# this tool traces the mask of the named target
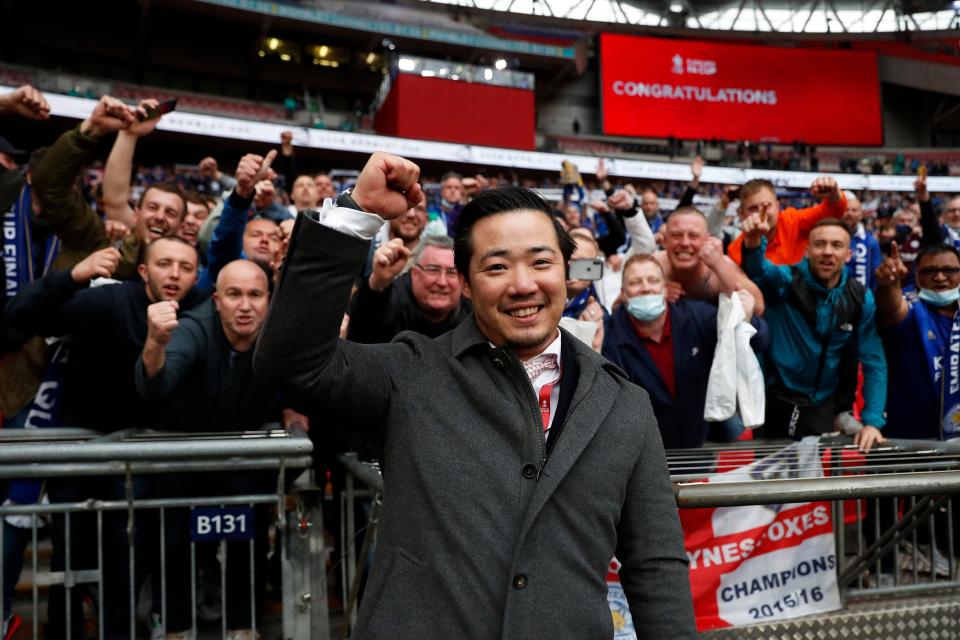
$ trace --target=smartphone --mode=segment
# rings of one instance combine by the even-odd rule
[[[163,115],[171,112],[175,110],[177,105],[177,99],[172,99],[160,103],[154,108],[146,107],[146,116],[138,116],[139,121],[146,121],[156,119]]]
[[[568,268],[568,280],[589,280],[594,281],[602,279],[604,263],[602,259],[597,258],[595,259],[584,259],[570,260]]]

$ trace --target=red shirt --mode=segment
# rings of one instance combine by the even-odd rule
[[[668,307],[659,343],[642,335],[637,331],[638,336],[654,362],[670,394],[671,398],[676,399],[676,388],[674,358],[672,342],[671,323],[670,312]],[[634,329],[638,330],[638,322],[631,316],[629,316]]]

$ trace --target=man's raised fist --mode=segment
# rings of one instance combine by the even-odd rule
[[[830,177],[819,177],[814,180],[810,188],[811,194],[818,199],[823,200],[828,198],[833,201],[838,201],[840,198],[840,191],[837,183],[835,179]]]
[[[415,163],[400,157],[382,152],[375,152],[368,160],[360,174],[351,196],[363,211],[380,215],[383,219],[388,220],[400,217],[423,200],[423,194],[419,183],[420,169]]]
[[[248,198],[253,195],[257,182],[265,179],[277,154],[277,150],[270,150],[265,157],[254,154],[247,154],[240,159],[235,175],[237,182],[235,191],[240,197]]]
[[[179,324],[177,314],[179,307],[178,302],[170,300],[153,303],[147,307],[147,315],[148,331],[147,340],[159,346],[164,346],[171,340],[172,334]]]
[[[403,270],[411,255],[411,251],[404,246],[402,239],[396,238],[381,245],[374,254],[372,262],[373,268],[368,282],[371,289],[375,291],[384,291]]]

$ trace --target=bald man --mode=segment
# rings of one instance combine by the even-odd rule
[[[162,301],[148,307],[148,336],[134,373],[137,390],[143,398],[157,406],[157,428],[181,431],[229,431],[256,430],[281,410],[274,390],[254,374],[251,364],[252,350],[268,307],[268,281],[263,267],[244,259],[228,263],[218,274],[214,298],[179,318],[176,301]],[[185,510],[171,509],[167,516],[167,628],[168,637],[187,632],[191,627],[189,540],[189,518]],[[246,541],[228,543],[226,611],[228,629],[239,636],[254,627],[252,615],[258,608],[250,603],[249,545]],[[166,475],[159,489],[167,498],[185,495],[228,495],[260,492],[271,485],[271,479],[262,474],[248,473],[240,474],[205,474],[201,483],[195,476]],[[256,510],[254,518],[256,598],[260,602],[265,576],[265,564],[262,552],[265,547],[268,514]]]
[[[174,299],[158,302],[147,307],[148,332],[142,353],[135,370],[135,381],[138,393],[150,403],[163,403],[168,418],[175,420],[172,424],[161,418],[161,428],[166,424],[178,430],[210,431],[260,427],[266,420],[276,398],[268,385],[258,380],[250,368],[250,352],[258,334],[268,306],[268,282],[264,268],[248,260],[235,260],[224,267],[219,273],[213,298],[182,317],[178,315],[179,305]]]
[[[862,224],[863,214],[861,201],[850,191],[845,191],[846,208],[841,220],[851,234],[851,255],[846,264],[848,276],[853,278],[871,290],[875,289],[875,273],[881,262],[882,257],[878,241]]]

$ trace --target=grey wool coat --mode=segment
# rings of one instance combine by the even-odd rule
[[[360,640],[491,639],[608,640],[614,635],[604,575],[614,554],[623,565],[620,575],[640,639],[696,638],[682,535],[657,425],[646,393],[628,381],[616,367],[566,335],[561,359],[576,358],[580,374],[562,429],[547,457],[536,399],[518,359],[509,350],[492,348],[471,316],[453,330],[433,340],[406,332],[389,344],[359,345],[337,339],[353,280],[367,256],[369,243],[300,215],[254,359],[255,370],[290,398],[320,415],[348,416],[351,426],[383,439],[385,504],[376,553],[354,637]]]

